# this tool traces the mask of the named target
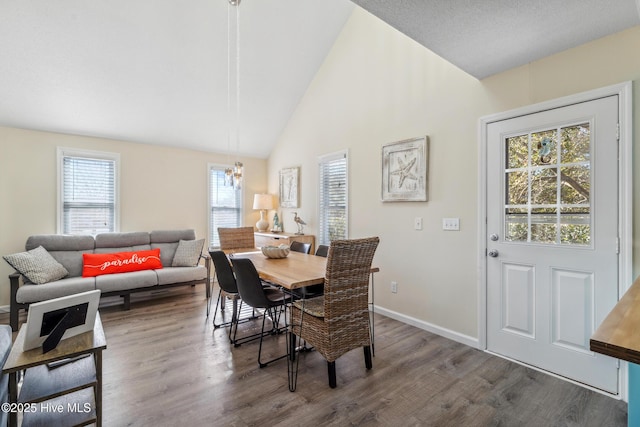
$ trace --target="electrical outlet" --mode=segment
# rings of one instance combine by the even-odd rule
[[[423,226],[423,222],[422,217],[415,217],[414,222],[414,229],[417,230],[422,230]]]
[[[443,230],[452,231],[460,231],[459,218],[443,218],[442,223],[442,228]]]
[[[397,282],[393,281],[391,283],[391,292],[393,293],[397,293],[397,286],[398,286]]]

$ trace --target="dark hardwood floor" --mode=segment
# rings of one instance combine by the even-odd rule
[[[236,348],[228,344],[226,329],[214,329],[210,319],[206,319],[206,302],[202,285],[195,288],[176,288],[148,299],[145,295],[132,296],[131,311],[123,311],[121,304],[111,304],[105,299],[100,309],[108,345],[104,353],[103,426],[346,426],[626,426],[627,407],[625,403],[377,314],[375,328],[375,354],[372,371],[366,371],[362,350],[355,350],[337,360],[338,388],[330,389],[327,382],[326,361],[313,351],[301,355],[297,392],[289,392],[287,384],[287,365],[284,359],[262,369],[257,364],[258,341]],[[285,352],[284,335],[265,339],[265,359]],[[257,321],[241,325],[240,334],[257,325]]]

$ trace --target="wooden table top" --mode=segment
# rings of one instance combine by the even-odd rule
[[[27,351],[23,351],[24,342],[26,333],[26,323],[22,325],[3,368],[3,372],[8,373],[32,367],[57,360],[74,357],[82,354],[91,353],[102,350],[106,348],[106,340],[99,313],[97,313],[93,330],[68,338],[61,340],[56,348],[44,354],[42,352],[42,347],[38,347]]]
[[[595,352],[638,364],[640,364],[640,276],[618,302],[592,336],[590,340],[590,349]]]
[[[250,259],[253,263],[261,278],[281,286],[287,289],[293,289],[311,285],[323,283],[326,269],[326,263],[327,259],[323,257],[291,251],[287,257],[276,259],[270,259],[263,255],[261,251],[254,252],[235,252],[229,255],[230,257]]]
[[[272,259],[265,257],[259,249],[251,248],[245,250],[237,249],[225,251],[231,257],[240,257],[250,259],[253,263],[262,279],[279,285],[287,289],[293,289],[323,283],[326,270],[326,266],[327,258],[319,256],[312,255],[291,251],[287,257],[278,259]],[[374,273],[380,270],[376,267],[372,267],[370,272]]]

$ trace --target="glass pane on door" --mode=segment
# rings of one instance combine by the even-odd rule
[[[504,234],[506,241],[524,243],[573,245],[586,246],[591,245],[591,235],[592,231],[590,205],[591,201],[591,144],[590,123],[586,122],[577,124],[512,136],[505,139],[505,206],[503,222],[505,226]]]

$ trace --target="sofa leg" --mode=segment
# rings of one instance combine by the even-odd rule
[[[126,311],[130,310],[130,294],[125,294],[121,296],[124,298],[124,310]]]

